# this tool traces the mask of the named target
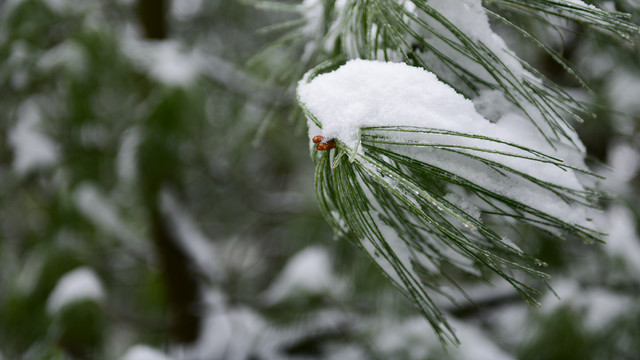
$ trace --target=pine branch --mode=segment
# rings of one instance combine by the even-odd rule
[[[587,89],[587,85],[558,54],[507,16],[517,12],[545,22],[550,15],[579,22],[627,40],[638,35],[638,28],[626,14],[612,13],[575,1],[486,0],[493,10],[484,9],[480,0],[463,2],[367,0],[336,3],[332,1],[305,2],[296,8],[303,14],[302,20],[284,23],[279,29],[288,29],[273,48],[295,51],[303,46],[302,61],[289,68],[291,76],[302,76],[299,70],[321,59],[331,59],[307,71],[298,87],[298,102],[308,121],[311,135],[321,143],[311,153],[316,165],[316,194],[323,214],[339,236],[347,238],[367,253],[398,288],[414,302],[442,340],[458,341],[433,296],[451,297],[444,285],[463,291],[451,268],[467,276],[485,278],[488,271],[498,275],[513,286],[527,302],[535,304],[538,293],[530,279],[545,281],[549,276],[539,269],[545,263],[522,251],[501,232],[500,227],[511,223],[539,228],[558,238],[575,237],[587,242],[600,242],[603,236],[590,222],[588,212],[598,208],[599,193],[593,185],[601,178],[588,170],[581,161],[567,160],[582,156],[582,146],[568,119],[582,121],[583,116],[593,116],[585,105],[568,94],[510,51],[489,26],[489,16],[504,23],[545,52]],[[355,58],[404,63],[427,70],[458,93],[477,102],[488,92],[499,92],[507,105],[496,106],[500,114],[493,120],[500,124],[506,114],[528,121],[534,141],[525,145],[520,135],[511,138],[507,131],[495,136],[489,128],[457,129],[424,116],[423,121],[435,123],[432,127],[387,110],[366,116],[382,117],[374,121],[361,116],[348,132],[326,125],[354,120],[349,103],[331,113],[323,110],[332,103],[311,104],[306,87],[317,79],[345,65],[345,60]],[[373,107],[386,98],[363,100],[356,95],[353,101]],[[342,90],[326,87],[325,92]]]
[[[481,134],[481,127],[467,132],[420,126],[383,125],[358,127],[356,140],[333,139],[337,148],[331,153],[314,150],[316,165],[316,191],[323,214],[340,235],[348,238],[367,253],[399,289],[414,301],[441,339],[456,342],[456,337],[432,297],[442,293],[443,283],[460,288],[455,278],[446,274],[448,265],[454,265],[463,273],[473,275],[488,270],[498,275],[513,286],[529,303],[536,304],[537,290],[521,279],[514,272],[544,281],[549,276],[537,269],[545,263],[525,253],[489,225],[488,217],[498,218],[497,223],[513,221],[541,228],[559,236],[573,235],[588,241],[599,241],[602,234],[556,210],[549,211],[543,202],[533,201],[516,193],[500,189],[501,183],[510,184],[523,193],[532,193],[569,208],[594,208],[598,193],[590,188],[581,189],[556,182],[557,175],[548,178],[550,169],[598,178],[586,169],[569,164],[557,156],[501,138]],[[310,98],[305,84],[313,85],[314,79],[322,77],[322,71],[333,68],[336,64],[326,63],[305,75],[298,92],[298,100],[311,125],[328,132],[327,121],[334,123]],[[374,104],[385,99],[358,95],[353,101]],[[528,166],[542,171],[543,176],[528,170]],[[412,120],[383,119],[392,123]],[[488,178],[478,178],[474,172]],[[350,65],[351,70],[360,63]]]

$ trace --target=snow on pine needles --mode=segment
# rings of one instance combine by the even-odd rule
[[[320,137],[337,143],[337,150],[314,151],[317,168],[316,181],[317,193],[323,213],[340,234],[352,239],[372,257],[393,282],[416,302],[440,335],[448,332],[445,318],[434,304],[433,294],[425,289],[441,291],[441,283],[454,282],[442,268],[452,264],[464,272],[478,276],[488,268],[510,282],[531,302],[537,291],[512,274],[512,269],[519,269],[535,277],[546,278],[538,269],[542,262],[527,255],[517,245],[514,228],[522,224],[532,225],[558,237],[575,236],[587,241],[599,241],[601,234],[594,229],[590,219],[598,194],[589,187],[594,177],[583,164],[580,144],[551,143],[528,119],[516,110],[501,109],[502,116],[492,123],[477,112],[474,104],[428,71],[401,63],[360,60],[351,60],[336,70],[315,76],[312,70],[299,82],[298,99],[308,119],[310,140]]]

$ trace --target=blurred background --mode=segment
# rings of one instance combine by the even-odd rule
[[[640,351],[640,241],[638,234],[640,191],[640,50],[574,23],[558,22],[557,27],[541,26],[532,19],[513,17],[566,57],[594,90],[593,99],[543,51],[496,23],[495,29],[519,55],[577,97],[592,101],[596,117],[576,126],[586,146],[593,169],[607,177],[601,187],[612,196],[597,220],[609,235],[607,245],[557,241],[541,233],[530,233],[525,250],[546,261],[555,293],[546,291],[540,308],[530,308],[506,283],[467,283],[464,288],[477,302],[443,303],[463,345],[445,350],[416,310],[357,248],[335,237],[317,209],[306,125],[294,102],[295,82],[320,59],[300,60],[304,47],[274,42],[280,34],[268,27],[300,19],[302,14],[231,0],[0,0],[0,359],[512,359],[636,359]],[[640,2],[632,0],[596,1],[600,7],[633,13],[635,24],[640,20]]]

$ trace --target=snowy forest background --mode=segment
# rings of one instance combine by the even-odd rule
[[[492,28],[517,55],[573,96],[586,102],[596,117],[572,123],[586,147],[591,170],[607,178],[598,185],[606,195],[596,221],[607,234],[605,244],[562,241],[542,231],[526,230],[517,245],[546,263],[552,290],[538,285],[540,306],[531,306],[506,282],[496,277],[456,279],[469,297],[439,303],[461,344],[444,346],[427,321],[360,249],[336,235],[322,215],[317,201],[306,121],[296,101],[295,88],[304,73],[335,54],[319,45],[321,34],[308,30],[323,15],[319,1],[276,3],[217,0],[90,0],[9,0],[0,3],[0,329],[0,359],[515,359],[635,359],[640,352],[640,244],[637,225],[640,214],[640,51],[637,33],[627,41],[588,24],[540,12],[536,15],[499,8],[503,1],[482,1],[486,8],[500,13],[561,55],[593,90],[592,97],[554,58],[510,27],[490,16]],[[640,23],[640,3],[636,0],[590,1],[602,10],[630,13],[629,23]]]

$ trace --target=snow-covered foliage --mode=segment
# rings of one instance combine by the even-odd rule
[[[13,169],[18,174],[23,175],[34,169],[41,167],[46,167],[55,164],[59,156],[55,143],[47,136],[44,130],[44,123],[37,105],[34,101],[28,101],[20,106],[17,110],[17,117],[19,121],[9,134],[9,141],[13,148],[14,156]]]
[[[98,302],[104,301],[105,297],[105,292],[102,283],[94,272],[89,268],[83,267],[74,270],[64,275],[58,282],[56,286],[50,295],[47,304],[47,310],[50,314],[54,314],[65,306],[74,302],[84,300],[90,300]]]
[[[331,261],[328,252],[321,248],[308,248],[297,254],[291,259],[283,269],[282,273],[275,279],[271,287],[266,290],[265,297],[266,301],[270,303],[275,303],[287,298],[299,296],[303,294],[307,296],[312,295],[331,295],[338,298],[345,289],[344,282],[333,273]]]

